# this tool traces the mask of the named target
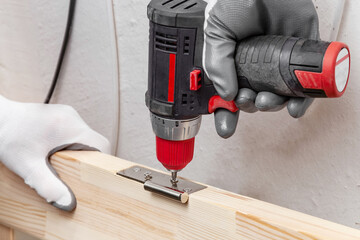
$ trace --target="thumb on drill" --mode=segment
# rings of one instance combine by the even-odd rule
[[[221,38],[217,34],[212,35],[213,31],[205,32],[204,47],[203,62],[203,66],[206,73],[209,78],[213,83],[216,90],[220,97],[227,101],[233,100],[236,96],[238,92],[238,83],[237,76],[234,59],[234,55],[236,43],[234,40]]]

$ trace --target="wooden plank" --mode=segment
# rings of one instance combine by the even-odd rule
[[[52,157],[52,163],[63,180],[69,184],[77,196],[78,204],[76,211],[72,213],[65,213],[49,205],[24,184],[22,180],[4,167],[0,165],[0,222],[38,237],[46,239],[218,239],[341,239],[360,239],[360,231],[317,218],[267,203],[212,187],[210,187],[190,195],[189,203],[185,205],[162,197],[144,190],[142,184],[116,175],[116,171],[133,166],[134,163],[96,152],[74,152],[67,151],[58,153]]]
[[[40,240],[40,239],[26,233],[22,232],[18,230],[14,230],[14,240]]]
[[[10,228],[6,226],[0,224],[0,240],[14,240],[14,234],[13,229]]]

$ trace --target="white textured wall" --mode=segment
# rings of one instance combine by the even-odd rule
[[[360,49],[357,45],[360,41],[360,25],[356,24],[360,19],[358,13],[360,2],[356,0],[348,0],[338,39],[347,42],[352,49],[353,65],[348,92],[340,99],[317,100],[303,119],[293,120],[286,112],[272,113],[241,114],[237,133],[230,140],[223,140],[216,135],[212,116],[204,117],[202,127],[196,141],[195,159],[180,175],[246,195],[355,227],[360,220],[360,163],[358,153],[360,146],[360,98],[357,93],[360,89],[359,77]],[[120,109],[120,134],[118,152],[120,157],[162,169],[155,156],[155,143],[144,98],[147,81],[147,58],[148,22],[146,16],[146,0],[113,0],[116,23],[117,43],[115,39],[111,1],[78,0],[73,32],[69,50],[54,101],[74,106],[91,126],[109,138],[116,148],[117,118]],[[54,70],[63,33],[68,1],[22,1],[0,0],[0,93],[10,98],[23,101],[43,101]],[[329,38],[334,34],[331,28],[338,12],[335,0],[315,0],[321,17],[323,38]],[[118,87],[116,43],[119,47],[120,77],[120,108],[118,105]]]
[[[77,0],[76,10],[71,38],[63,66],[58,85],[54,94],[52,102],[72,105],[83,117],[90,126],[104,135],[114,144],[114,152],[117,140],[119,107],[118,106],[118,68],[116,44],[111,0],[104,1],[90,0]],[[40,0],[26,1],[0,0],[0,94],[14,100],[29,102],[43,102],[45,98],[53,76],[58,58],[63,38],[68,10],[69,0],[53,1]]]

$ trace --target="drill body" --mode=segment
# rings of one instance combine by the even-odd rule
[[[194,139],[200,128],[201,120],[201,115],[208,113],[207,108],[209,98],[215,95],[216,91],[211,83],[202,72],[202,58],[204,11],[207,3],[200,1],[192,1],[183,4],[170,1],[159,1],[153,0],[148,6],[148,17],[150,21],[148,89],[146,93],[146,104],[151,113],[151,123],[157,139],[157,156],[159,160],[168,170],[177,171],[185,167],[192,159],[194,148]],[[190,88],[190,76],[192,72],[195,85]]]
[[[212,83],[203,70],[204,14],[207,3],[201,0],[152,0],[148,6],[148,17],[150,21],[148,89],[145,95],[146,99],[146,104],[151,113],[151,120],[157,143],[157,158],[168,170],[178,171],[185,167],[192,159],[194,150],[194,139],[200,128],[202,114],[211,114],[219,108],[224,108],[234,112],[239,111],[234,102],[227,102],[219,97]],[[238,43],[236,51],[235,60],[240,88],[250,88],[257,92],[267,91],[286,96],[297,97],[339,97],[344,93],[349,75],[350,60],[348,47],[344,43],[318,41],[287,36],[256,36],[244,40]]]

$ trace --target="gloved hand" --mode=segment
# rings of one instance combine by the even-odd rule
[[[220,96],[227,101],[234,100],[240,110],[251,113],[258,111],[276,111],[281,110],[287,103],[288,113],[296,119],[304,115],[307,109],[314,100],[310,98],[290,98],[278,95],[268,92],[263,92],[257,93],[250,89],[238,89],[238,82],[234,58],[237,42],[249,37],[259,35],[280,35],[309,38],[310,39],[319,39],[318,17],[314,6],[311,0],[299,0],[293,1],[279,0],[210,0],[205,11],[204,36],[204,50],[203,63],[204,69],[210,79],[213,81],[215,88]],[[224,138],[232,136],[236,129],[239,113],[232,113],[224,109],[218,109],[215,113],[215,123],[218,134]]]
[[[69,106],[61,105],[50,105],[30,103],[21,103],[12,101],[0,96],[0,108],[2,113],[0,116],[0,161],[7,167],[18,175],[23,178],[26,184],[35,189],[38,194],[54,206],[63,210],[70,211],[76,207],[76,200],[72,191],[58,177],[55,171],[49,163],[48,158],[54,152],[65,149],[78,150],[99,150],[106,153],[110,153],[110,145],[107,139],[93,130],[84,122],[76,111]]]

